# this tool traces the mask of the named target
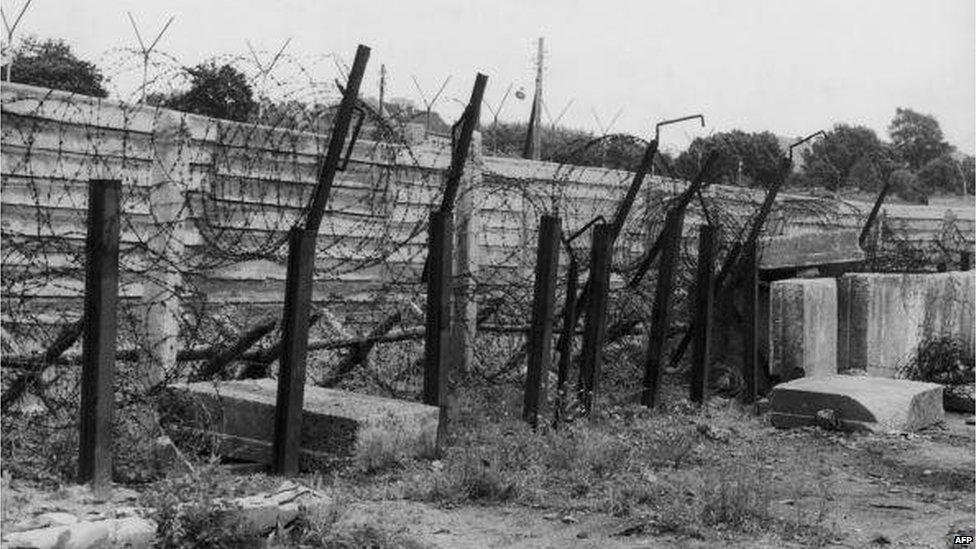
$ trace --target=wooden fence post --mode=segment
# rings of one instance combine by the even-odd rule
[[[479,202],[475,199],[482,180],[483,162],[481,151],[482,142],[480,134],[474,133],[472,137],[472,145],[469,158],[464,171],[455,209],[455,252],[454,257],[456,278],[453,288],[453,305],[454,319],[451,339],[452,363],[458,372],[467,372],[471,370],[473,359],[473,343],[476,337],[478,312],[475,282],[480,260],[480,253],[478,239],[481,234],[479,211]]]
[[[528,364],[524,390],[523,419],[534,427],[537,426],[540,403],[546,376],[550,370],[554,315],[555,311],[555,295],[561,231],[560,218],[544,215],[541,219],[539,233],[535,277],[533,308],[528,346]]]
[[[557,386],[556,399],[554,407],[554,426],[558,426],[562,418],[564,410],[566,397],[568,393],[568,377],[572,355],[576,318],[576,304],[578,280],[578,265],[570,250],[570,260],[567,272],[567,277],[565,301],[563,312],[562,332],[559,342],[559,360],[557,370]]]
[[[111,481],[112,463],[112,419],[114,404],[113,384],[116,350],[120,215],[120,198],[121,182],[117,180],[92,180],[89,184],[89,198],[87,228],[83,351],[80,421],[80,442],[78,468],[78,483],[91,482],[94,490],[100,492],[108,488]]]
[[[448,386],[450,370],[451,300],[452,260],[452,232],[451,212],[436,210],[430,213],[429,230],[426,318],[424,388],[423,403],[440,407],[440,419],[438,429],[438,447],[446,431]]]
[[[669,305],[672,291],[673,273],[681,242],[683,219],[683,212],[675,209],[667,215],[663,229],[665,231],[663,251],[660,258],[655,294],[649,331],[641,403],[647,407],[654,407],[657,402],[657,396],[663,371],[662,362],[668,324]]]
[[[700,227],[694,322],[694,331],[692,335],[692,354],[690,400],[697,403],[702,403],[707,397],[712,319],[713,294],[714,228],[710,225],[703,225]]]
[[[277,389],[274,442],[272,450],[272,471],[280,475],[295,475],[299,472],[303,413],[305,372],[314,269],[316,254],[316,239],[337,171],[345,170],[345,162],[340,160],[370,52],[368,47],[359,44],[346,84],[346,88],[336,114],[325,157],[319,169],[316,186],[308,206],[303,228],[295,226],[289,236],[289,252],[282,326],[281,354]],[[347,159],[353,148],[356,136],[355,132],[347,148]]]
[[[590,289],[591,295],[587,305],[585,325],[584,329],[580,370],[580,398],[583,414],[587,415],[591,412],[602,361],[602,348],[605,337],[607,320],[606,315],[612,254],[612,230],[610,225],[602,223],[594,226],[592,240],[590,267]]]
[[[282,339],[277,391],[273,453],[273,472],[280,475],[296,475],[299,471],[299,457],[300,453],[308,336],[315,256],[316,231],[295,227],[289,235],[289,253],[286,277],[285,300],[282,324]]]
[[[758,343],[758,323],[759,307],[757,247],[755,241],[747,244],[743,247],[742,272],[743,296],[745,304],[742,329],[744,357],[743,355],[743,375],[745,383],[745,392],[742,400],[747,404],[755,402],[758,396],[759,374]]]

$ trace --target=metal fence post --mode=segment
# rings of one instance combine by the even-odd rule
[[[541,219],[538,242],[532,315],[528,346],[528,366],[524,390],[523,419],[535,428],[537,424],[541,398],[546,376],[550,369],[555,299],[561,230],[559,217],[544,215]]]
[[[701,225],[699,239],[698,266],[696,285],[696,300],[694,318],[694,329],[692,337],[692,356],[690,398],[691,402],[702,403],[707,397],[708,373],[709,368],[713,297],[714,228],[710,225]]]
[[[114,404],[113,385],[116,350],[120,215],[120,198],[121,180],[92,180],[89,184],[89,195],[86,252],[86,273],[84,309],[83,363],[81,386],[80,433],[78,472],[78,483],[91,482],[93,489],[100,492],[108,487],[111,481],[112,461],[112,419]]]
[[[606,314],[612,253],[612,229],[610,225],[602,223],[594,226],[592,240],[590,267],[590,298],[587,303],[580,370],[580,400],[584,414],[589,414],[592,409],[594,395],[596,390],[602,362],[602,348],[606,333]]]
[[[278,377],[273,454],[273,471],[280,475],[296,475],[299,471],[299,464],[309,321],[309,312],[311,307],[316,235],[316,231],[293,228],[289,236],[289,252],[286,279],[285,300],[282,324],[282,343]]]

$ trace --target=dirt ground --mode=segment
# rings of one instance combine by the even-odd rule
[[[972,535],[974,528],[974,426],[965,424],[967,417],[948,413],[945,424],[917,433],[845,434],[807,428],[785,431],[772,428],[759,417],[745,422],[716,415],[709,422],[707,442],[699,446],[704,457],[695,466],[657,470],[650,482],[675,483],[683,476],[705,475],[715,465],[750,459],[767,474],[771,485],[770,514],[788,523],[792,518],[819,525],[809,539],[800,531],[788,535],[774,530],[751,532],[691,526],[679,532],[665,526],[654,513],[605,513],[565,499],[528,503],[518,500],[505,503],[438,502],[406,498],[396,487],[403,475],[395,473],[318,486],[343,502],[342,521],[348,524],[374,524],[409,541],[411,547],[474,548],[503,547],[529,548],[704,547],[951,547],[952,534]],[[90,494],[76,488],[52,489],[5,477],[3,489],[3,529],[22,528],[41,512],[66,511],[81,518],[112,517],[119,509],[137,505],[139,487],[117,489],[111,502],[92,501]]]
[[[605,548],[662,547],[802,547],[821,544],[831,547],[951,547],[953,534],[972,535],[974,528],[974,427],[965,424],[966,416],[949,414],[944,425],[917,434],[833,435],[814,429],[779,431],[753,426],[751,434],[777,438],[776,450],[766,457],[765,466],[771,477],[781,484],[800,483],[802,478],[817,477],[828,486],[825,521],[832,534],[827,540],[786,540],[774,534],[755,536],[702,531],[700,537],[655,531],[653,517],[616,518],[602,513],[577,514],[533,506],[510,505],[446,507],[408,501],[364,501],[354,504],[356,520],[380,522],[432,547]],[[811,513],[811,502],[802,498],[774,500],[772,514],[787,518],[798,512]],[[750,438],[731,439],[725,448],[730,459],[742,454]]]

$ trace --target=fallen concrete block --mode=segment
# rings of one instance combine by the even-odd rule
[[[908,363],[921,341],[938,337],[956,337],[972,348],[974,341],[974,304],[976,300],[976,271],[959,271],[946,273],[902,274],[854,273],[842,275],[838,285],[838,369],[842,372],[852,369],[865,369],[869,375],[880,377],[897,377],[898,372]]]
[[[829,278],[791,279],[773,282],[770,287],[770,373],[788,380],[803,376],[811,377],[837,374],[837,303],[836,280]]]
[[[760,268],[765,270],[786,269],[857,263],[865,260],[865,254],[858,243],[859,232],[850,230],[842,230],[769,237],[762,240],[763,253],[760,262]]]
[[[389,442],[386,448],[409,457],[431,455],[435,449],[439,412],[437,407],[416,403],[306,385],[301,437],[300,467],[305,470],[313,470],[352,456],[359,445],[380,438]],[[211,446],[207,448],[196,448],[248,461],[270,464],[273,438],[277,384],[273,379],[177,384],[167,387],[162,403],[164,424],[178,444]]]
[[[831,409],[841,429],[861,431],[914,431],[942,421],[944,417],[941,386],[937,384],[882,378],[837,375],[817,378],[802,378],[778,385],[771,391],[769,416],[774,426],[784,428],[821,424],[818,412]]]

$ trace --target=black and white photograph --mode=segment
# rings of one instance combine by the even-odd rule
[[[271,0],[0,0],[0,549],[297,549],[976,548],[976,6],[972,0]]]

